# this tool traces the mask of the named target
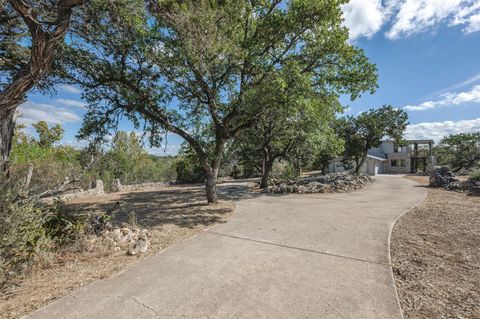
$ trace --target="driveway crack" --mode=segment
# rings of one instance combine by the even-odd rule
[[[367,260],[359,258],[342,255],[336,254],[304,248],[286,245],[280,244],[259,240],[243,237],[225,234],[219,233],[212,231],[207,231],[207,233],[220,236],[228,237],[236,239],[249,241],[263,244],[275,246],[290,249],[298,250],[308,252],[325,255],[334,257],[347,259],[362,262],[380,265],[390,267],[390,264],[380,262]]]
[[[134,297],[127,297],[132,300],[139,305],[151,311],[151,312],[155,313],[156,316],[159,316],[159,313],[154,309],[148,305],[142,302],[141,302]]]

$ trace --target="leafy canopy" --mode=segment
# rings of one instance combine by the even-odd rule
[[[66,71],[62,76],[67,82],[80,84],[90,105],[79,137],[84,138],[91,136],[100,139],[117,126],[122,116],[130,119],[136,127],[148,131],[152,145],[157,146],[166,131],[178,134],[190,145],[197,155],[209,181],[207,189],[213,189],[222,159],[226,142],[242,131],[253,126],[260,115],[272,106],[261,102],[263,92],[270,94],[269,87],[279,76],[293,70],[301,77],[306,77],[316,95],[327,100],[345,93],[353,99],[365,92],[373,92],[376,88],[376,67],[368,61],[362,50],[348,42],[348,31],[342,24],[341,0],[293,0],[289,1],[273,0],[251,1],[225,0],[148,0],[145,8],[143,0],[92,0],[78,26],[74,28],[77,32],[64,53],[62,64],[66,66]],[[285,81],[274,94],[282,94],[293,82]],[[212,157],[208,155],[209,145],[213,145]],[[208,201],[215,201],[214,195]]]
[[[38,144],[42,147],[51,147],[54,143],[59,141],[63,138],[64,130],[60,124],[57,124],[51,127],[44,121],[40,121],[32,125],[38,135]]]
[[[463,133],[451,135],[443,138],[436,150],[436,154],[439,158],[439,161],[443,164],[451,165],[454,171],[459,171],[463,169],[469,170],[471,169],[480,167],[480,132],[472,132],[470,133]]]
[[[408,115],[404,110],[395,108],[389,105],[385,105],[377,109],[372,109],[362,113],[356,117],[350,116],[340,119],[336,125],[336,129],[339,135],[345,142],[345,147],[344,158],[346,161],[353,160],[356,166],[357,173],[365,160],[369,149],[380,146],[382,139],[387,137],[393,139],[399,144],[403,144],[403,134],[408,124]]]
[[[152,133],[152,142],[157,142],[164,129],[178,134],[191,144],[200,156],[204,155],[202,136],[205,129],[211,130],[213,137],[222,143],[243,129],[252,126],[256,117],[262,110],[258,105],[259,93],[269,85],[277,72],[294,64],[300,73],[309,75],[316,94],[326,97],[346,93],[355,98],[365,91],[373,91],[376,87],[376,67],[369,63],[362,50],[348,43],[348,31],[341,26],[342,16],[340,6],[344,1],[290,1],[284,6],[278,1],[150,1],[148,10],[143,7],[143,1],[115,1],[111,7],[105,1],[95,0],[84,18],[87,23],[78,33],[77,41],[73,41],[65,57],[70,72],[64,75],[72,82],[82,85],[90,105],[80,137],[92,135],[102,136],[116,126],[119,118],[125,116]]]

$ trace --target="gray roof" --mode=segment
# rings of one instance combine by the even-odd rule
[[[368,151],[367,156],[374,157],[372,158],[377,158],[381,160],[386,160],[387,158],[385,154],[381,151],[381,149],[376,148]]]
[[[411,140],[405,140],[405,142],[407,142],[409,144],[417,143],[418,144],[429,144],[431,142],[433,144],[434,144],[434,140],[430,139],[419,139],[417,140],[413,139]],[[381,142],[390,142],[395,143],[395,141],[393,140],[384,140]]]

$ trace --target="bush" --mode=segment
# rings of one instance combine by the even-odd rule
[[[38,199],[34,197],[28,197],[21,186],[13,184],[4,177],[1,177],[0,184],[2,191],[0,194],[0,286],[11,278],[27,269],[31,262],[43,251],[47,250],[51,246],[51,242],[44,227],[45,220],[42,211],[38,205]]]
[[[198,164],[195,158],[182,156],[177,158],[174,163],[176,171],[178,181],[188,183],[197,183],[204,182],[205,178],[204,172],[202,168]]]
[[[472,181],[480,181],[480,169],[475,169],[477,170],[473,170],[469,175],[469,179]]]
[[[283,180],[294,180],[299,178],[299,174],[298,170],[295,169],[293,165],[287,162],[283,161],[274,164],[274,167],[271,176],[274,178],[282,179]]]
[[[22,185],[8,180],[3,175],[0,179],[0,186],[2,190],[0,194],[0,287],[13,280],[19,275],[25,272],[36,262],[49,253],[60,247],[78,243],[88,231],[87,218],[76,218],[66,214],[62,206],[46,207],[42,206],[38,198],[34,196],[29,196]]]
[[[97,146],[87,147],[81,150],[68,146],[43,145],[37,141],[23,134],[24,138],[19,138],[17,133],[16,141],[13,146],[11,157],[11,175],[13,179],[24,180],[31,164],[33,168],[33,174],[29,188],[32,193],[40,193],[59,185],[67,176],[72,180],[76,179],[80,180],[75,186],[85,189],[91,187],[92,182],[98,179],[102,180],[108,191],[113,180],[118,178],[124,185],[148,182],[170,181],[176,179],[174,157],[161,157],[147,154],[140,142],[139,137],[132,133],[130,134],[121,131],[116,134],[113,143],[106,148]]]

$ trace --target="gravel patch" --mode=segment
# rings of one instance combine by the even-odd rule
[[[401,305],[405,318],[480,318],[480,198],[441,189],[430,189],[427,200],[398,220],[392,233],[391,252],[393,271]],[[422,184],[417,187],[427,187]]]

